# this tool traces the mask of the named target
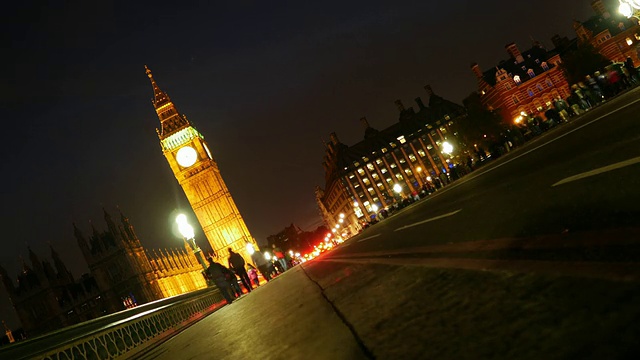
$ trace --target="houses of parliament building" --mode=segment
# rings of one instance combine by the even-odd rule
[[[52,246],[51,261],[42,258],[29,249],[29,264],[23,260],[22,267],[15,283],[5,269],[0,266],[0,276],[26,333],[31,337],[141,304],[207,287],[202,268],[190,246],[185,241],[184,248],[149,250],[143,247],[128,218],[121,214],[116,222],[105,209],[104,216],[107,230],[97,230],[92,223],[91,233],[86,235],[74,224],[75,237],[89,268],[89,272],[76,280]]]

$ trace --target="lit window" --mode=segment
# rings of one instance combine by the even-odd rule
[[[425,151],[421,149],[417,151],[419,152],[417,153],[421,156],[419,157],[425,157],[426,155]]]
[[[535,71],[534,73],[533,69],[528,69],[527,73],[531,79],[532,78],[535,77]]]
[[[404,176],[403,178],[402,174],[398,173],[397,175],[396,173],[396,178],[399,180],[403,180]]]
[[[405,169],[405,173],[409,176],[413,175],[412,174],[412,173],[411,169]]]
[[[390,145],[393,149],[394,148],[397,146],[395,143],[390,143]]]
[[[518,96],[516,94],[515,96],[514,94],[513,99],[514,104],[518,104],[519,102]]]
[[[414,156],[416,155],[410,154],[408,155],[410,160],[413,162],[414,162],[418,159]]]
[[[542,62],[541,66],[545,71],[549,70],[549,67],[547,63],[546,62]]]
[[[365,185],[368,185],[370,181],[369,180],[368,178],[365,178],[362,180]]]
[[[536,86],[539,92],[540,90],[540,92],[543,91],[543,88],[541,84],[537,84]]]
[[[519,85],[520,83],[521,85],[521,80],[519,76],[517,74],[513,79],[515,83]]]
[[[394,163],[393,163],[391,164],[390,165],[390,166],[392,169],[397,167],[398,166]]]
[[[377,159],[376,162],[376,164],[381,165],[382,164],[382,160],[381,159]]]
[[[400,136],[397,138],[398,142],[399,140],[401,144],[404,144],[406,141],[404,136],[402,136],[404,135]]]
[[[529,96],[532,97],[534,96],[534,93],[532,89],[528,89],[527,91]]]
[[[633,40],[630,38],[626,38],[626,41],[627,45],[631,46],[633,44]]]
[[[385,168],[382,168],[381,171],[382,174],[384,174],[388,172],[389,171]]]
[[[384,153],[386,153],[388,151],[387,148],[383,148],[380,150]]]
[[[403,164],[407,162],[406,161],[404,158],[400,158],[399,161],[402,165]]]
[[[367,169],[369,169],[371,171],[375,170],[374,169],[374,168],[373,164],[370,163],[366,165]]]
[[[361,168],[357,170],[358,174],[360,175],[364,175],[364,170]]]

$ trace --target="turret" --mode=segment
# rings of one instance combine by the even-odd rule
[[[136,245],[141,246],[140,242],[136,234],[133,227],[130,223],[129,219],[123,214],[121,210],[119,210],[120,212],[120,220],[122,225],[124,229],[124,236],[128,238],[128,240]]]
[[[69,282],[73,282],[73,278],[71,274],[66,267],[66,266],[62,260],[59,255],[51,245],[50,246],[51,254],[57,274],[58,279]]]
[[[120,236],[120,232],[109,213],[107,212],[105,208],[103,208],[104,219],[107,225],[109,231],[112,235],[116,243],[121,243],[122,239],[122,236]]]
[[[0,277],[4,286],[6,290],[9,294],[14,294],[15,292],[15,287],[13,282],[9,276],[6,270],[0,264]]]
[[[30,247],[29,245],[28,247],[29,259],[30,259],[32,266],[34,270],[38,276],[43,276],[44,274],[44,269],[41,261],[38,256],[34,253]]]
[[[75,223],[73,223],[74,233],[74,235],[86,261],[89,262],[90,256],[91,256],[91,252],[88,244],[86,240],[81,232],[77,227]]]

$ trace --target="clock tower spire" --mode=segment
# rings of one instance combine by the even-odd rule
[[[228,255],[227,247],[243,255],[246,261],[250,261],[250,256],[247,252],[247,244],[252,244],[257,250],[257,245],[250,233],[222,177],[217,163],[214,159],[204,137],[184,116],[179,114],[175,106],[166,93],[160,89],[147,66],[145,66],[145,71],[151,82],[154,93],[153,104],[161,124],[160,129],[156,129],[159,137],[163,154],[167,160],[178,182],[181,186],[218,260],[226,259]]]

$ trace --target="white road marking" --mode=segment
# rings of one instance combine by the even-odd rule
[[[378,233],[380,234],[373,235],[362,239],[357,240],[357,242],[360,242],[365,241],[379,236],[382,234]]]
[[[455,215],[456,214],[462,210],[463,209],[460,209],[449,213],[438,216],[425,220],[411,224],[395,229],[395,231],[403,230],[412,227],[419,225],[437,220]]]
[[[572,176],[566,178],[559,181],[552,185],[553,187],[574,181],[589,177],[621,168],[635,164],[640,162],[640,157],[636,157],[630,159],[599,168]]]

